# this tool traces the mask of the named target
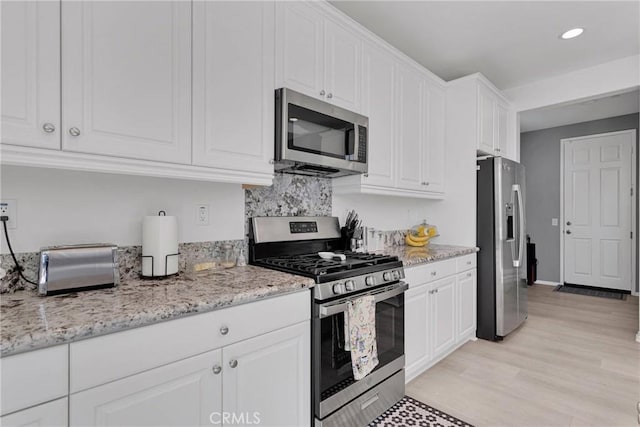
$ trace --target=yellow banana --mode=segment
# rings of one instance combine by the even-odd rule
[[[417,235],[421,237],[427,236],[426,232],[425,227],[426,226],[422,225],[418,227],[417,231]]]
[[[420,237],[412,235],[413,234],[408,234],[408,237],[413,241],[417,243],[422,243],[426,242],[431,238],[428,236],[424,236]]]
[[[409,246],[418,247],[422,247],[426,245],[426,242],[417,242],[411,239],[410,235],[408,233],[407,236],[405,238],[405,243]]]

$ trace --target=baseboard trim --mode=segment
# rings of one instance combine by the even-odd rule
[[[561,283],[557,282],[555,282],[538,280],[533,283],[536,284],[551,286],[557,286]]]

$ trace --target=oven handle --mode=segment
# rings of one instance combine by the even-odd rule
[[[402,281],[392,287],[388,287],[376,290],[370,293],[357,295],[358,297],[371,295],[375,297],[375,301],[376,303],[393,297],[403,293],[408,289],[408,284]],[[336,302],[325,304],[319,306],[319,318],[323,318],[337,314],[346,311],[348,306],[348,301],[355,299],[353,298],[342,299]]]

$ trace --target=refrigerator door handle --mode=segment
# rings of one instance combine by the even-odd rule
[[[523,202],[521,188],[519,184],[514,184],[512,188],[517,197],[518,209],[518,254],[517,259],[513,259],[513,267],[521,267],[522,263],[522,255],[524,251],[524,238],[525,234],[524,225],[524,215]]]

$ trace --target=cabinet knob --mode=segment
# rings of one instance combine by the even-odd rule
[[[220,329],[220,333],[223,335],[227,335],[229,331],[229,328],[226,326],[222,326]]]
[[[212,370],[215,375],[221,374],[222,368],[221,366],[216,364],[216,365],[213,366]]]
[[[473,274],[472,273],[468,273],[467,276],[468,277],[472,277]]]
[[[324,96],[326,92],[323,90],[321,90],[320,93],[321,96]]]
[[[436,276],[437,274],[437,272],[436,271],[432,271],[430,274],[432,275],[430,276]]]
[[[567,221],[566,224],[568,226],[570,226],[572,224],[571,221]]]
[[[435,289],[434,292],[437,293],[439,292],[439,289]]]
[[[80,131],[78,128],[74,127],[73,127],[69,129],[69,133],[70,135],[75,137],[79,136],[81,132]]]
[[[428,182],[422,182],[421,184],[424,186],[428,186],[431,184]]]
[[[333,97],[332,93],[328,93],[327,96],[327,98],[331,99]]]
[[[232,368],[236,368],[238,365],[238,361],[236,359],[232,359],[229,363],[230,367]]]
[[[53,124],[49,123],[45,123],[43,126],[43,128],[44,132],[49,133],[51,133],[55,131],[55,127]]]
[[[365,178],[368,178],[369,176],[368,172],[367,174],[366,172],[364,175]]]
[[[568,234],[572,234],[571,230],[567,230],[566,233],[566,234],[570,235]]]
[[[272,165],[276,163],[275,162],[274,159],[270,159],[268,163]]]
[[[502,150],[500,148],[496,148],[495,150],[496,152],[500,152]]]

